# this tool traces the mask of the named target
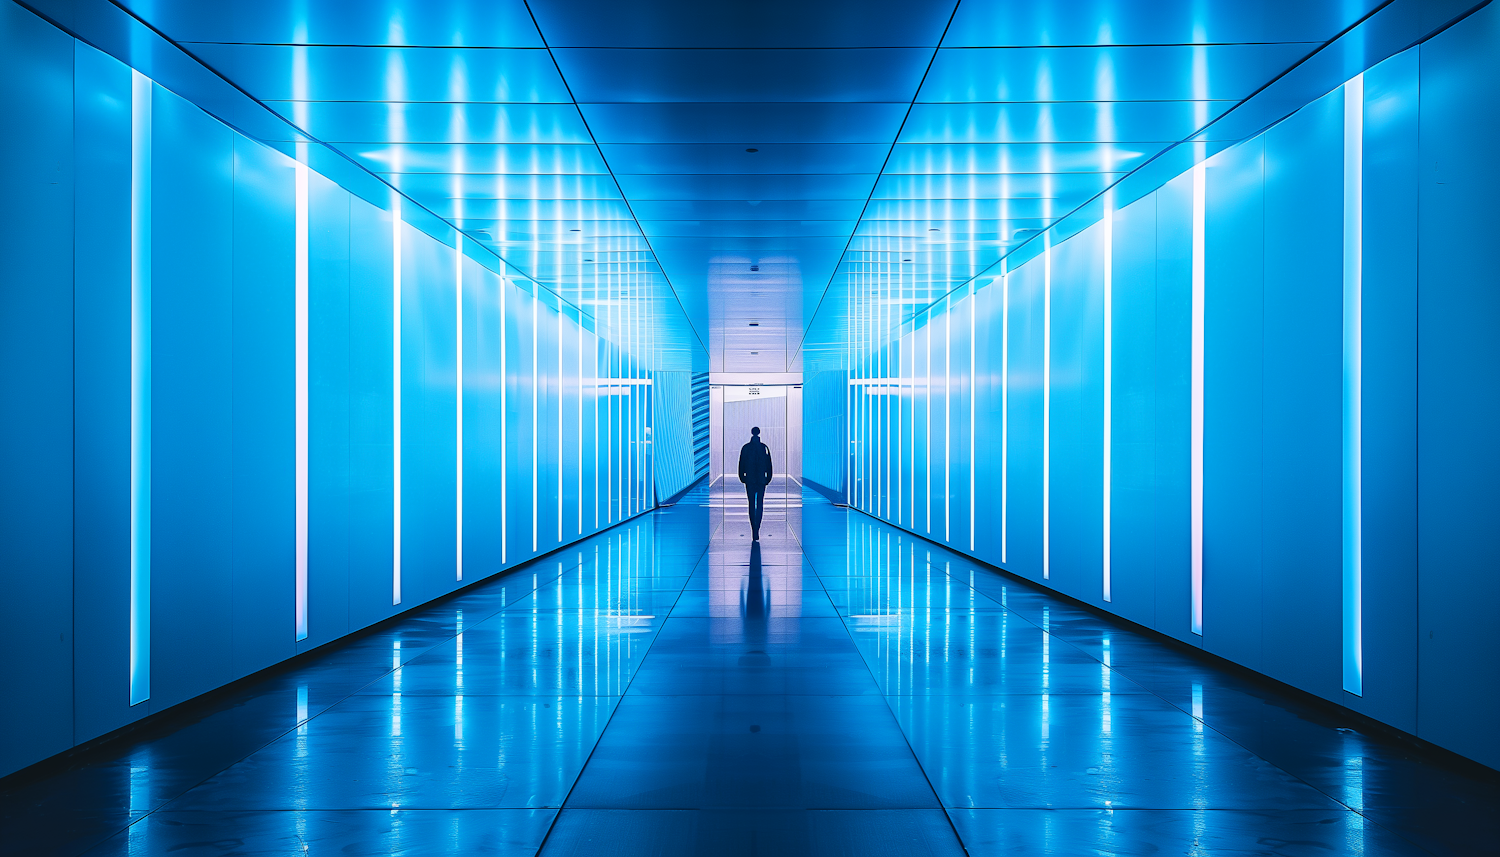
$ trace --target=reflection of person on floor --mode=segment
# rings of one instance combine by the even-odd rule
[[[768,448],[760,439],[760,429],[754,426],[751,430],[752,438],[741,449],[738,472],[740,481],[745,484],[749,503],[749,514],[753,539],[758,540],[762,517],[765,492],[773,474],[772,459]]]

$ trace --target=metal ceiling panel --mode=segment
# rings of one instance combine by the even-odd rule
[[[917,100],[926,102],[1241,100],[1311,52],[1317,45],[1293,44],[1217,45],[1167,45],[1108,47],[940,49]]]
[[[619,103],[582,105],[582,111],[598,140],[616,143],[743,143],[747,145],[806,142],[837,143],[889,142],[897,133],[908,107],[907,103],[795,103]]]
[[[213,0],[125,0],[121,4],[176,42],[240,42],[244,43],[461,47],[537,47],[542,41],[522,0],[314,0]]]
[[[313,101],[555,103],[572,104],[566,87],[546,49],[454,49],[220,44],[188,44],[198,58],[263,101],[309,100]]]
[[[622,102],[782,102],[909,102],[931,56],[931,49],[907,48],[822,50],[644,50],[568,48],[553,51],[575,98],[581,103]]]
[[[954,8],[953,0],[835,0],[813,3],[800,0],[770,0],[753,4],[707,3],[690,0],[630,4],[604,0],[538,0],[530,5],[549,42],[555,47],[600,46],[684,48],[708,47],[735,48],[935,46]]]

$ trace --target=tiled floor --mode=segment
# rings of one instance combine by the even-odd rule
[[[223,700],[91,752],[46,778],[0,783],[0,853],[22,855],[441,854],[594,855],[1169,855],[1479,855],[1500,853],[1500,780],[1380,737],[1347,730],[1331,710],[1228,672],[811,494],[789,503],[770,497],[762,542],[750,542],[742,492],[698,490],[679,503],[422,611]]]

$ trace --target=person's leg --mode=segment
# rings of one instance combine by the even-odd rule
[[[757,490],[755,486],[747,482],[745,486],[747,495],[748,507],[747,506],[749,520],[753,530],[758,529],[757,510]]]
[[[750,518],[753,531],[758,532],[761,526],[765,493],[765,486],[757,486],[749,489],[750,505]]]

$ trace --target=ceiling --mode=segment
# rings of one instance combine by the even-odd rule
[[[849,287],[909,314],[968,282],[1014,248],[1235,108],[1380,5],[1376,0],[1033,0],[865,0],[624,3],[614,0],[174,0],[127,0],[121,5],[302,132],[333,148],[490,249],[510,265],[596,316],[619,315],[638,297],[674,303],[653,322],[693,347],[695,368],[737,372],[797,371],[810,323],[837,326]],[[1246,129],[1221,122],[1196,139],[1223,143],[1243,137]]]

